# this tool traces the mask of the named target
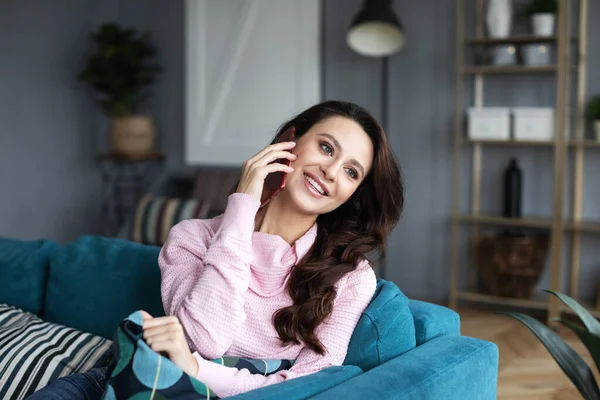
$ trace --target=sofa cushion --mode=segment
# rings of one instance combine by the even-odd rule
[[[312,400],[346,399],[378,399],[411,400],[437,399],[450,400],[497,400],[499,351],[497,345],[492,342],[458,335],[444,335],[422,345],[400,357],[395,358],[368,372],[357,376],[345,383],[334,387],[317,396],[311,397]],[[524,386],[530,379],[526,375],[521,381]],[[513,398],[507,394],[499,398]],[[542,396],[541,398],[551,398],[555,396]],[[525,368],[531,368],[533,364],[528,364]],[[514,399],[526,397],[515,396]]]
[[[145,310],[154,316],[164,316],[160,290],[160,273],[158,262],[159,247],[145,245],[123,240],[92,236],[83,236],[77,240],[62,247],[53,253],[51,260],[44,319],[72,327],[111,339],[121,320],[136,310]]]
[[[166,239],[171,228],[178,223],[187,219],[209,219],[222,213],[221,209],[214,209],[210,200],[174,198],[159,196],[157,198],[147,193],[137,204],[132,226],[130,237],[133,241],[144,244],[162,246]]]
[[[458,313],[446,307],[431,303],[415,300],[410,300],[409,307],[413,316],[415,325],[416,344],[418,346],[428,341],[443,335],[460,335],[460,319]]]
[[[93,368],[108,365],[109,359],[111,342],[106,339],[56,324],[49,323],[42,320],[37,316],[12,306],[0,304],[0,399],[24,399],[53,380],[74,373],[85,372]]]
[[[18,307],[30,312],[40,315],[43,309],[44,289],[48,274],[50,254],[58,247],[57,243],[47,240],[28,241],[0,238],[0,282],[2,282],[2,290],[0,290],[0,302]]]
[[[409,308],[409,300],[394,283],[378,279],[376,291],[371,302],[362,315],[355,329],[350,341],[347,355],[344,364],[349,365],[355,365],[366,371],[386,362],[395,357],[415,348],[416,344],[415,335],[415,327],[412,314]]]

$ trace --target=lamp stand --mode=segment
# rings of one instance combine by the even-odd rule
[[[393,11],[393,0],[364,0],[361,7],[351,23],[346,35],[346,40],[349,47],[356,52],[364,56],[381,58],[380,94],[381,98],[380,104],[381,108],[381,125],[386,135],[388,126],[388,102],[389,56],[396,53],[405,45],[405,33],[401,21]],[[385,280],[386,270],[386,257],[382,256],[379,263],[379,276]]]

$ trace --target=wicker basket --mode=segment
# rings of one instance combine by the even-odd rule
[[[547,256],[550,238],[546,235],[535,235],[537,236],[501,237],[489,237],[481,239],[476,246],[476,262],[484,289],[489,293],[497,296],[519,298],[531,298],[544,268]]]

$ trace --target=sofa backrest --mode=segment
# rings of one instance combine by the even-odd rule
[[[0,282],[7,282],[0,294],[0,301],[40,314],[45,320],[58,323],[111,339],[118,325],[123,318],[137,310],[144,309],[154,316],[164,315],[160,293],[160,272],[157,259],[160,248],[124,240],[92,236],[83,236],[73,242],[62,246],[50,241],[17,241],[9,239],[0,239]],[[396,357],[435,337],[445,334],[459,334],[459,322],[457,313],[444,307],[408,299],[394,283],[380,279],[372,300],[360,319],[352,336],[344,365],[358,365],[363,371],[367,371]]]
[[[359,366],[365,372],[394,358],[428,341],[444,335],[460,335],[459,315],[454,311],[446,307],[422,301],[408,299],[394,283],[379,279],[376,291],[371,302],[359,321],[351,339],[346,359],[344,364]]]
[[[83,236],[75,241],[59,248],[52,255],[50,261],[50,270],[45,299],[45,310],[43,318],[48,321],[65,325],[111,339],[121,320],[133,312],[142,309],[154,316],[164,316],[160,292],[160,273],[158,262],[159,247],[145,245],[123,240],[93,236]]]

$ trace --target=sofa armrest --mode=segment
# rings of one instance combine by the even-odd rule
[[[496,399],[498,371],[498,348],[494,343],[468,337],[451,335],[438,337],[388,362],[320,394],[313,399],[371,398],[378,399],[406,399],[425,400],[429,399],[464,400],[481,400]]]
[[[454,311],[446,307],[426,302],[415,300],[410,300],[409,305],[410,311],[412,312],[415,325],[416,345],[418,346],[428,341],[443,335],[460,335],[460,319],[458,314]]]
[[[278,400],[282,399],[291,400],[311,399],[318,394],[361,374],[362,370],[358,367],[354,366],[336,366],[325,369],[313,374],[293,379],[276,384],[257,389],[231,397],[231,399],[240,400]]]

